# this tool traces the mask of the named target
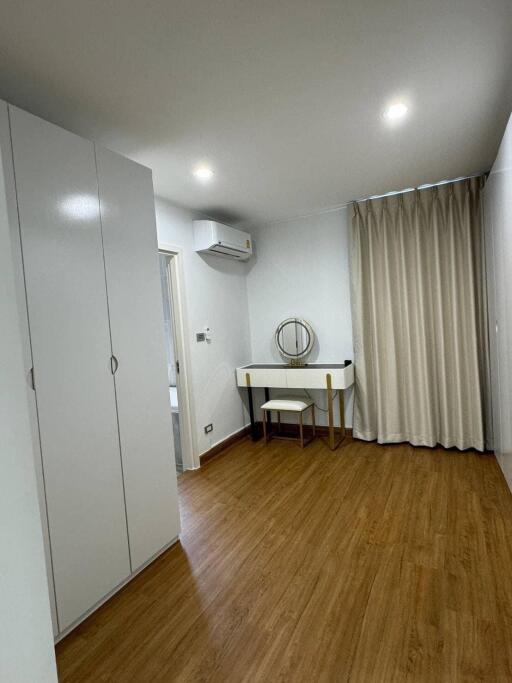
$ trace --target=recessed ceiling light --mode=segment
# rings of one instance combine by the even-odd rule
[[[212,169],[208,166],[203,164],[198,166],[194,169],[193,174],[195,178],[202,182],[207,182],[213,177],[214,173]]]
[[[390,121],[395,121],[401,119],[406,115],[408,111],[408,107],[402,102],[396,102],[387,107],[387,108],[384,112],[384,118]]]

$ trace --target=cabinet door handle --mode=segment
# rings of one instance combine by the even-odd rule
[[[119,366],[119,363],[115,355],[112,355],[110,360],[111,368],[111,372],[114,376],[117,371]]]
[[[31,389],[35,391],[34,369],[34,368],[32,366],[29,372]]]

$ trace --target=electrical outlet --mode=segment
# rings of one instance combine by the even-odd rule
[[[204,427],[204,431],[206,435],[207,434],[213,431],[213,424],[211,423]]]

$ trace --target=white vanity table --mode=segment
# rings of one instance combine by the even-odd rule
[[[327,440],[332,451],[342,442],[345,435],[344,408],[344,391],[354,383],[354,365],[349,359],[343,363],[337,364],[308,364],[299,366],[286,364],[253,364],[237,368],[236,373],[237,386],[248,388],[249,408],[251,423],[251,432],[253,440],[257,440],[260,435],[254,415],[252,388],[260,387],[265,389],[265,400],[269,400],[269,392],[270,388],[299,389],[322,389],[327,391],[329,436]],[[339,393],[340,423],[340,438],[336,443],[335,439],[334,415],[333,406],[333,393],[336,389]]]

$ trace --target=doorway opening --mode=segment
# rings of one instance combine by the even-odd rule
[[[180,367],[180,359],[177,351],[178,349],[175,308],[172,282],[171,263],[175,255],[159,251],[160,276],[162,293],[164,324],[164,330],[167,364],[167,375],[169,391],[169,401],[172,418],[172,424],[176,469],[179,476],[184,470],[184,463],[181,432],[179,379]]]
[[[193,429],[194,419],[188,338],[185,332],[187,328],[183,266],[183,253],[181,247],[159,243],[159,256],[167,364],[167,378],[169,390],[169,405],[172,417],[175,457],[178,474],[185,470],[196,469],[200,466]]]

